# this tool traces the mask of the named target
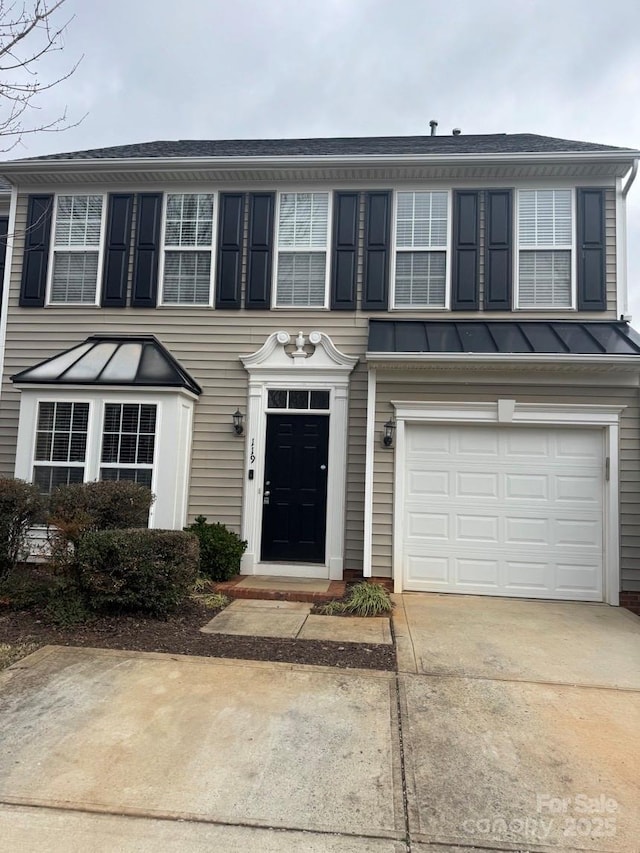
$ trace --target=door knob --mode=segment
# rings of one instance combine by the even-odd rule
[[[270,492],[271,491],[267,490],[264,492],[264,496],[266,497],[270,496]]]
[[[325,471],[327,466],[325,464],[321,464],[320,469],[320,470]]]

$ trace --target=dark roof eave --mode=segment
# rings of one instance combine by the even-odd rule
[[[609,162],[613,164],[628,164],[629,168],[640,156],[640,152],[632,149],[613,149],[601,151],[490,153],[475,152],[436,154],[420,153],[416,154],[294,155],[244,156],[223,157],[207,156],[192,157],[74,158],[12,161],[0,164],[0,172],[5,176],[65,172],[110,172],[116,167],[121,171],[142,171],[146,170],[167,171],[187,171],[194,168],[245,168],[258,170],[266,166],[286,168],[293,166],[371,166],[378,165],[393,166],[429,164],[450,165],[505,165],[523,163],[535,165],[553,162],[568,163]]]

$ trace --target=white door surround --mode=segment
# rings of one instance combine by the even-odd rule
[[[619,509],[618,505],[619,419],[622,408],[600,405],[525,404],[512,400],[499,400],[494,403],[466,403],[393,401],[397,425],[394,488],[394,524],[393,569],[394,585],[397,592],[402,592],[404,574],[403,570],[405,530],[407,459],[407,439],[406,428],[408,424],[475,425],[486,425],[518,427],[601,428],[603,437],[603,456],[605,467],[603,474],[603,559],[604,563],[603,582],[603,600],[612,605],[619,604]]]
[[[243,574],[277,575],[295,577],[320,577],[335,580],[343,579],[344,535],[349,378],[359,358],[340,353],[327,334],[316,331],[309,333],[308,342],[314,350],[307,353],[307,341],[300,331],[295,340],[295,349],[290,354],[286,348],[291,344],[291,335],[285,331],[271,333],[258,352],[240,358],[249,375],[243,501],[242,536],[249,544],[243,557],[241,570]],[[329,417],[329,449],[328,460],[326,552],[325,564],[261,563],[260,558],[267,413],[271,411],[283,413],[281,409],[268,410],[268,392],[272,389],[310,390],[328,390],[330,395],[329,409],[325,412]]]

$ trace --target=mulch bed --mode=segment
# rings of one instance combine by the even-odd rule
[[[301,664],[394,671],[396,667],[395,650],[393,645],[345,643],[305,640],[202,634],[199,629],[216,614],[196,602],[190,601],[166,621],[138,616],[101,617],[82,625],[63,627],[52,625],[37,611],[0,611],[0,644],[34,643],[45,645],[77,646],[255,660],[287,662]]]

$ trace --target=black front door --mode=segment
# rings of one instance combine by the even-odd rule
[[[325,555],[329,417],[325,416],[298,414],[292,415],[267,415],[265,472],[263,496],[262,536],[261,559],[265,561],[309,562],[324,563]]]

